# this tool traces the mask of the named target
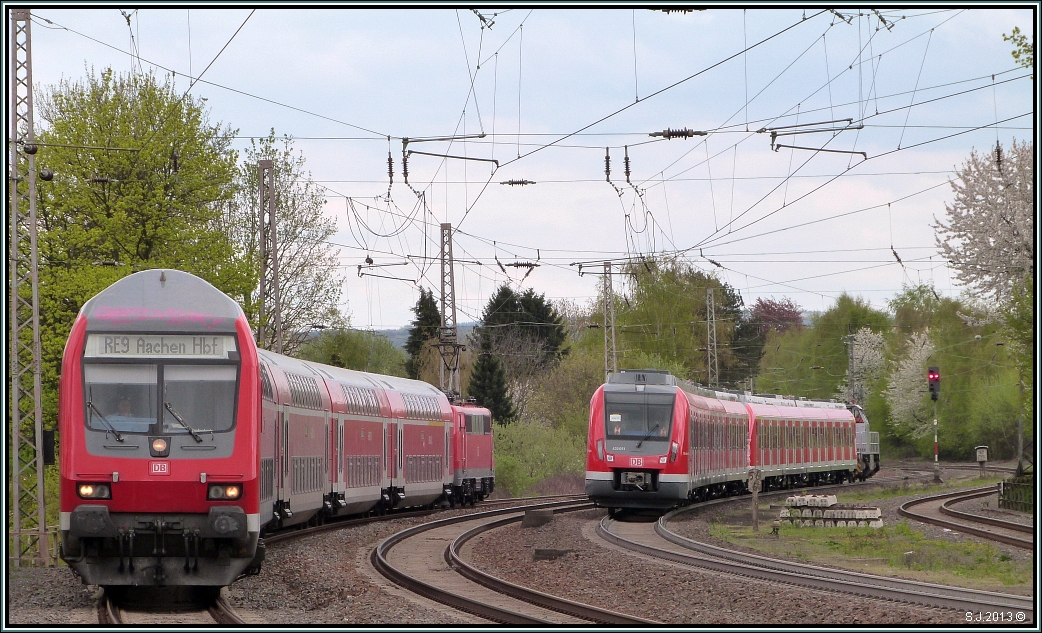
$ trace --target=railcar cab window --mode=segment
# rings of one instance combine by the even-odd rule
[[[609,439],[641,441],[667,441],[670,436],[675,394],[641,393],[619,393],[606,391],[604,395],[605,407],[605,435]]]
[[[175,435],[230,431],[234,427],[240,361],[233,336],[134,335],[122,336],[89,334],[83,362],[84,381],[85,417],[87,428],[102,432]],[[109,346],[107,339],[129,339],[129,346]]]

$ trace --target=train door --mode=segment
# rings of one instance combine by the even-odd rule
[[[811,430],[812,437],[811,440],[811,461],[816,464],[821,461],[819,451],[820,440],[819,435],[820,422],[813,422]]]
[[[465,477],[467,469],[467,457],[468,453],[467,446],[467,429],[465,415],[461,413],[459,416],[459,423],[461,443],[461,453],[460,451],[462,476]]]
[[[405,485],[404,470],[404,425],[403,421],[399,419],[396,426],[396,476],[400,484],[403,489]]]
[[[795,462],[797,465],[801,465],[805,462],[803,448],[803,423],[797,420],[794,424],[795,448]]]
[[[832,445],[833,447],[832,427],[830,422],[826,422],[824,431],[825,433],[825,442],[826,450],[825,457],[826,461],[831,462],[834,458]]]
[[[276,462],[275,466],[276,470],[275,476],[277,493],[276,498],[283,501],[286,497],[286,450],[285,445],[287,441],[285,430],[286,423],[284,412],[281,406],[277,406],[275,421],[275,448]]]
[[[381,457],[381,467],[382,477],[386,477],[389,481],[393,478],[391,471],[391,466],[388,457],[388,436],[390,427],[384,421],[381,425],[382,448]]]
[[[344,439],[343,434],[343,420],[341,416],[334,416],[333,420],[332,439],[332,449],[330,454],[331,464],[331,478],[333,492],[340,492],[342,477],[343,443]]]
[[[451,433],[453,422],[444,425],[443,465],[441,476],[442,482],[451,481],[451,459],[452,455],[451,438]]]

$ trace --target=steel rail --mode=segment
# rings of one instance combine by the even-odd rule
[[[468,579],[500,593],[555,611],[601,624],[662,624],[659,622],[604,609],[554,596],[503,580],[479,570],[462,559],[459,554],[461,549],[466,542],[484,532],[511,524],[522,520],[523,516],[515,516],[492,521],[461,534],[455,538],[445,550],[445,558],[449,566]],[[576,511],[595,508],[591,502],[579,506],[562,508],[557,511]]]
[[[241,625],[246,623],[227,602],[222,596],[218,596],[209,607],[206,609],[217,624],[226,624]]]
[[[443,509],[423,509],[399,511],[381,515],[366,516],[355,518],[337,518],[319,526],[305,527],[294,526],[279,532],[261,538],[265,545],[271,545],[321,533],[383,521],[397,519],[428,516],[444,510],[450,510],[454,508]],[[479,503],[484,504],[522,503],[528,501],[535,501],[547,499],[573,499],[581,497],[585,500],[585,494],[577,495],[553,495],[508,499],[486,500]]]
[[[405,529],[385,539],[372,551],[371,560],[374,567],[386,578],[412,592],[462,611],[497,622],[507,624],[554,624],[547,621],[490,605],[445,591],[420,580],[414,578],[394,567],[387,559],[387,555],[394,546],[409,538],[431,529],[474,519],[524,511],[530,509],[548,509],[574,504],[570,501],[559,501],[549,503],[493,510],[439,520]]]
[[[654,557],[721,572],[820,590],[961,610],[1012,609],[1033,613],[1033,599],[994,593],[1002,598],[993,598],[987,595],[974,597],[970,594],[960,598],[896,588],[866,583],[860,574],[846,579],[839,575],[812,574],[808,570],[790,571],[767,566],[771,559],[765,559],[759,564],[748,564],[713,555],[696,555],[666,550],[635,542],[613,533],[609,527],[612,520],[606,517],[598,525],[597,532],[606,540],[616,545]],[[784,561],[776,561],[779,567],[786,565]]]
[[[948,506],[972,499],[989,496],[997,491],[997,487],[993,490],[970,494],[947,501],[940,506],[940,513],[964,520],[986,524],[1005,529],[1027,533],[1034,534],[1035,530],[1033,526],[975,514],[954,509]]]
[[[983,492],[983,489],[976,489],[972,491],[960,491],[934,495],[920,499],[909,501],[898,507],[898,514],[920,522],[932,524],[937,526],[954,530],[1025,549],[1034,550],[1034,542],[1028,540],[993,532],[961,523],[954,522],[927,516],[911,511],[912,507],[941,499],[963,495],[969,492]],[[988,486],[988,493],[991,494],[994,490]]]
[[[931,606],[951,607],[951,600],[959,600],[972,605],[986,604],[993,607],[1013,608],[1033,612],[1033,600],[1027,597],[996,593],[866,574],[858,571],[827,568],[726,549],[684,537],[669,530],[667,523],[682,512],[675,512],[661,517],[655,526],[655,532],[672,543],[708,555],[744,564],[800,574],[813,575],[841,582],[850,583],[863,587],[873,586],[885,590],[874,597],[895,599],[891,592],[895,590],[916,595],[914,600],[902,599]],[[934,603],[930,600],[924,601],[919,594],[941,597],[945,600]]]
[[[216,624],[223,624],[242,625],[246,623],[227,602],[222,596],[218,595],[200,612],[205,610]],[[124,622],[120,608],[107,590],[98,602],[98,624],[103,625],[123,625]]]
[[[122,618],[120,617],[119,608],[116,606],[108,592],[105,592],[99,601],[98,608],[98,623],[101,625],[119,625],[123,624]]]
[[[735,573],[835,591],[840,590],[839,579],[833,574],[843,574],[843,570],[833,570],[782,561],[726,550],[698,542],[703,555],[712,558],[701,558],[648,547],[622,538],[606,529],[606,523],[610,521],[606,518],[598,525],[597,534],[619,546],[656,557],[731,573]],[[981,600],[975,608],[1015,608],[1033,614],[1033,598],[920,583],[913,583],[949,595],[917,596],[912,601],[908,595],[899,597],[897,590],[889,589],[890,595],[871,596],[953,608],[962,608]],[[682,513],[707,509],[715,505],[747,500],[745,495],[712,500],[676,509],[660,519],[663,531],[673,534],[665,526],[669,519]],[[848,581],[842,586],[859,595],[868,595],[865,580],[873,577],[858,573],[854,575],[855,582]],[[678,542],[659,532],[660,528],[656,523],[656,532],[671,542],[684,547],[697,542],[675,535]],[[906,480],[907,476],[898,478],[876,479],[856,485],[876,485]],[[821,568],[825,576],[818,579],[791,571],[802,569],[804,573]],[[764,497],[790,495],[792,491],[783,490],[760,493]],[[850,483],[815,487],[816,491],[850,486]],[[879,577],[896,587],[908,582]],[[756,568],[776,574],[756,574]],[[770,569],[764,565],[771,565],[776,569]]]

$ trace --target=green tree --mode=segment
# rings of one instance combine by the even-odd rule
[[[406,377],[406,356],[385,336],[375,332],[342,328],[327,330],[302,345],[298,355],[302,359],[349,369],[393,376]]]
[[[684,368],[683,378],[705,383],[707,379],[707,289],[714,289],[718,366],[722,377],[739,363],[732,346],[735,342],[735,332],[741,318],[742,304],[738,294],[714,277],[681,260],[654,261],[648,260],[630,266],[627,271],[630,282],[630,292],[615,299],[616,313],[617,346],[625,363],[633,363],[630,357],[637,353],[648,354]],[[746,375],[740,367],[731,373],[736,381],[741,381]]]
[[[432,291],[421,287],[420,295],[415,306],[411,309],[415,316],[405,346],[405,350],[408,355],[405,366],[409,377],[417,380],[420,375],[419,368],[422,350],[438,337],[438,330],[441,325],[441,315]]]
[[[1011,53],[1014,60],[1023,67],[1027,69],[1033,70],[1034,66],[1034,49],[1033,40],[1028,40],[1027,36],[1021,33],[1019,27],[1015,27],[1010,35],[1003,34],[1004,41],[1013,42],[1014,49]]]
[[[842,294],[828,311],[812,317],[810,327],[768,332],[758,379],[758,391],[822,399],[834,398],[847,376],[848,362],[847,337],[866,327],[875,332],[890,331],[891,321],[888,314],[872,308],[866,300]]]
[[[563,348],[567,335],[563,320],[552,303],[548,302],[543,294],[537,294],[530,288],[519,294],[505,284],[498,288],[486,305],[481,324],[474,330],[482,350],[503,352],[499,348],[521,348],[509,351],[534,359],[532,364],[540,366],[557,361],[566,352]]]
[[[177,93],[170,78],[160,80],[153,74],[118,75],[109,69],[45,88],[38,102],[41,127],[36,167],[52,171],[55,180],[38,185],[39,277],[45,420],[57,415],[57,379],[64,343],[82,303],[118,279],[139,269],[174,268],[197,274],[231,296],[241,296],[255,286],[257,278],[249,259],[243,258],[222,228],[221,209],[234,196],[235,154],[230,145],[235,131],[210,123],[202,100]]]
[[[1018,380],[1024,387],[1023,405],[1025,409],[1025,420],[1033,420],[1034,364],[1035,306],[1034,301],[1035,293],[1034,278],[1030,276],[1014,288],[1011,301],[1004,310],[1005,335],[1010,342],[1011,352],[1018,371]]]
[[[478,355],[467,389],[468,395],[476,400],[479,405],[489,409],[494,420],[500,423],[507,423],[512,421],[516,416],[512,400],[507,389],[507,382],[505,373],[497,357],[490,352],[483,352]]]

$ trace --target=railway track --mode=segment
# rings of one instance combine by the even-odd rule
[[[1001,610],[1023,613],[1024,622],[1033,622],[1034,598],[973,590],[870,575],[859,572],[819,567],[730,550],[689,539],[671,531],[668,526],[670,520],[685,512],[743,499],[727,498],[681,508],[665,515],[653,524],[625,523],[605,517],[596,530],[602,538],[618,546],[657,558],[727,573],[811,588],[916,604],[973,612]],[[760,493],[765,496],[791,494],[786,491]],[[815,490],[839,487],[826,485]],[[887,483],[891,480],[877,480],[877,483]]]
[[[398,519],[429,516],[445,510],[450,510],[454,508],[445,509],[423,509],[400,511],[379,515],[375,515],[352,518],[339,518],[317,526],[302,526],[298,528],[291,528],[262,537],[263,543],[267,546],[326,532],[378,522]],[[521,504],[534,501],[567,500],[573,500],[586,499],[585,493],[571,495],[550,495],[509,499],[487,500],[480,502],[479,509],[489,505]],[[463,505],[458,509],[464,509]]]
[[[107,591],[101,598],[97,606],[99,624],[119,625],[176,623],[181,624],[245,624],[223,597],[196,600],[191,604],[170,604],[159,597],[142,593],[129,599],[117,598]],[[304,526],[290,529],[263,537],[264,547],[326,532],[338,530],[381,521],[415,517],[425,517],[440,511],[436,509],[419,509],[350,519],[341,519],[315,526]],[[487,500],[481,506],[513,504],[550,500],[585,500],[585,495],[550,495],[513,499]]]
[[[953,509],[949,506],[960,502],[994,494],[996,490],[996,486],[987,486],[983,488],[934,495],[904,503],[897,509],[900,515],[922,522],[1029,550],[1034,550],[1034,540],[1009,534],[1013,532],[1034,534],[1033,527],[978,515]],[[973,522],[989,525],[1006,531],[991,530],[968,524]],[[960,519],[959,522],[928,514],[935,509],[940,514]],[[911,509],[917,506],[927,506],[918,512]]]
[[[145,606],[127,604],[113,597],[107,590],[102,596],[97,607],[99,625],[189,624],[196,625],[205,624],[242,625],[246,623],[220,595],[201,605],[176,605]]]
[[[466,542],[478,534],[522,519],[526,509],[552,509],[558,512],[575,511],[592,508],[589,502],[559,501],[550,503],[496,510],[440,520],[403,530],[383,541],[374,551],[371,559],[375,568],[387,578],[410,591],[465,612],[499,623],[528,625],[565,624],[656,624],[652,621],[566,600],[513,584],[480,571],[464,561],[459,553]],[[450,568],[460,573],[445,574]]]

